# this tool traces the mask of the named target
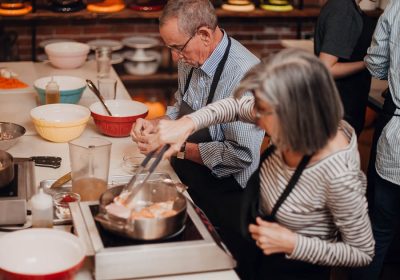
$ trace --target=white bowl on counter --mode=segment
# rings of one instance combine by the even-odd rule
[[[58,68],[63,69],[73,69],[82,66],[85,62],[90,49],[89,45],[81,43],[75,42],[59,42],[55,43],[52,43],[45,46],[45,51],[52,65]]]
[[[145,50],[145,57],[138,58],[135,51],[128,51],[124,53],[124,58],[129,61],[124,63],[124,67],[127,73],[135,75],[149,75],[153,74],[157,71],[159,66],[161,62],[161,53],[151,50]]]

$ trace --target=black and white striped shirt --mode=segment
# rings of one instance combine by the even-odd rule
[[[367,52],[365,59],[366,65],[373,77],[384,80],[388,80],[389,87],[393,101],[397,108],[394,113],[400,115],[400,15],[400,0],[392,0],[387,6],[384,12],[379,19],[373,38],[371,45]],[[384,128],[378,141],[376,162],[375,166],[378,173],[381,177],[395,184],[400,185],[400,117],[396,116],[391,118],[389,122]]]
[[[223,124],[213,125],[208,128],[213,141],[199,144],[199,150],[203,162],[212,172],[217,177],[227,177],[232,175],[241,186],[245,187],[250,176],[258,168],[260,147],[265,133],[252,124],[240,122],[233,122],[228,124]],[[223,71],[220,80],[216,89],[213,101],[220,100],[231,96],[236,88],[239,84],[244,74],[253,66],[259,63],[259,59],[237,41],[231,38],[231,48]],[[200,68],[195,68],[191,80],[190,85],[183,99],[192,109],[197,110],[206,105],[212,81],[217,67],[223,56],[228,43],[228,38],[225,31],[223,38],[211,55]],[[192,67],[181,62],[178,65],[178,89],[175,95],[176,104],[167,108],[167,115],[172,119],[177,119],[187,77]]]
[[[292,192],[281,206],[276,215],[277,221],[282,225],[297,233],[297,240],[294,252],[288,258],[324,265],[337,266],[358,266],[367,265],[371,260],[374,253],[374,241],[368,216],[367,203],[365,196],[366,186],[365,176],[360,169],[360,162],[355,132],[344,120],[339,127],[349,139],[349,144],[346,149],[341,150],[317,162],[308,165]],[[260,171],[261,196],[260,201],[261,211],[265,214],[270,213],[277,200],[287,185],[295,169],[287,166],[278,149],[262,165]],[[254,106],[254,97],[243,97],[239,100],[229,98],[212,104],[190,115],[196,125],[196,129],[222,122],[228,122],[238,119],[249,122],[255,122],[252,118],[252,110]]]

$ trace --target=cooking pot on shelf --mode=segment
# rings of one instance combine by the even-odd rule
[[[120,185],[109,189],[101,195],[99,202],[99,213],[95,218],[105,229],[112,232],[125,237],[141,240],[151,240],[162,239],[175,234],[183,229],[187,216],[186,210],[187,206],[186,198],[182,193],[186,188],[181,189],[182,184],[174,182],[169,179],[148,181],[143,188],[135,197],[133,201],[134,205],[147,205],[160,202],[173,201],[173,207],[172,209],[176,211],[174,215],[165,217],[127,219],[119,217],[107,212],[106,206],[112,202],[123,190],[126,185]]]
[[[0,150],[0,188],[6,186],[13,180],[14,176],[14,170],[13,157],[8,153],[4,151]]]

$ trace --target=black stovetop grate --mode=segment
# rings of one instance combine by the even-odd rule
[[[18,197],[18,165],[16,164],[14,164],[14,177],[12,181],[7,185],[1,188],[0,189],[0,197]]]
[[[189,215],[188,215],[185,226],[182,231],[168,238],[160,240],[149,241],[137,240],[131,239],[111,232],[103,228],[99,222],[95,221],[96,226],[103,244],[104,248],[116,247],[127,246],[148,244],[165,243],[172,242],[185,241],[204,240],[194,224]],[[94,218],[98,214],[99,210],[99,205],[90,205],[90,210]]]

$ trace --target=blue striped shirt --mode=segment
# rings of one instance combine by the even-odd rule
[[[264,132],[252,124],[248,124],[241,122],[234,122],[232,123],[213,125],[208,128],[213,141],[205,143],[199,143],[200,154],[203,162],[212,172],[214,176],[221,178],[233,175],[237,182],[244,188],[248,180],[251,175],[258,167],[261,143],[264,136]],[[232,39],[231,48],[224,69],[214,95],[213,102],[231,96],[246,72],[253,66],[259,63],[259,59],[236,40]],[[225,31],[223,38],[211,55],[200,68],[194,69],[190,85],[183,99],[192,109],[197,110],[205,106],[207,101],[212,81],[217,67],[223,56],[228,43],[228,38]],[[174,105],[167,108],[167,115],[172,119],[177,119],[184,89],[184,88],[191,66],[180,62],[178,65],[178,89],[175,95],[176,101]]]
[[[372,43],[367,53],[365,60],[368,69],[375,78],[388,80],[389,87],[393,101],[397,108],[394,114],[400,114],[400,20],[400,0],[392,0],[388,5],[379,19],[373,38]],[[377,156],[375,166],[378,173],[382,178],[395,184],[400,185],[400,117],[394,116],[384,128],[378,141],[377,152]]]

